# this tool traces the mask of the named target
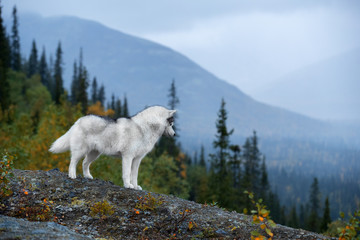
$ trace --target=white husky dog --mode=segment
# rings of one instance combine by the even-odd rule
[[[152,106],[142,111],[130,118],[121,118],[114,120],[109,118],[92,115],[85,116],[78,119],[70,129],[53,143],[49,151],[55,153],[59,153],[71,150],[71,161],[69,167],[69,178],[76,178],[76,168],[78,161],[85,156],[82,166],[84,177],[92,179],[89,168],[91,163],[97,159],[102,154],[113,156],[122,157],[122,177],[125,188],[143,189],[137,184],[138,171],[142,158],[151,151],[155,144],[163,134],[172,137],[176,134],[172,127],[174,119],[173,116],[176,110],[169,110],[160,106]]]

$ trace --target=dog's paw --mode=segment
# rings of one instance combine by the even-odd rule
[[[129,183],[125,183],[124,186],[126,188],[134,189],[134,186],[133,185]]]
[[[85,178],[89,179],[93,179],[94,178],[90,175],[84,175]]]
[[[76,174],[73,174],[69,173],[69,178],[74,179],[76,178]]]
[[[142,188],[139,184],[136,189],[138,190],[142,190]]]

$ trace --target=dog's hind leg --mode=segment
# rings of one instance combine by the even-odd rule
[[[90,169],[89,169],[92,162],[96,160],[99,157],[100,153],[98,151],[94,150],[90,152],[86,155],[86,156],[82,164],[83,170],[83,174],[85,178],[93,179],[92,175],[90,173]]]
[[[71,153],[71,161],[69,167],[69,177],[73,179],[77,178],[76,177],[76,167],[79,161],[85,154],[84,152],[80,151],[76,151],[72,150]]]
[[[131,172],[131,183],[134,187],[134,188],[138,190],[142,190],[141,186],[139,186],[137,181],[138,177],[138,173],[140,162],[141,164],[142,157],[137,157],[139,158],[134,158],[133,163],[132,161]]]

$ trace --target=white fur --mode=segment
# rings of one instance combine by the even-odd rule
[[[49,151],[55,153],[59,153],[71,150],[71,160],[69,168],[69,178],[76,178],[76,167],[78,162],[85,156],[83,163],[83,171],[84,177],[92,179],[89,168],[91,163],[97,159],[102,154],[113,156],[122,157],[122,175],[125,188],[141,189],[137,182],[138,172],[139,166],[143,157],[152,150],[155,144],[162,135],[173,136],[175,135],[171,122],[167,120],[173,116],[176,110],[169,110],[163,107],[158,106],[154,106],[146,109],[129,119],[125,118],[120,118],[114,121],[93,115],[84,116],[77,120],[71,128],[62,136],[53,143]]]

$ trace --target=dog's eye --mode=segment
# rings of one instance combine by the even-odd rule
[[[174,122],[174,117],[171,117],[167,119],[168,122],[170,126],[172,126]]]

